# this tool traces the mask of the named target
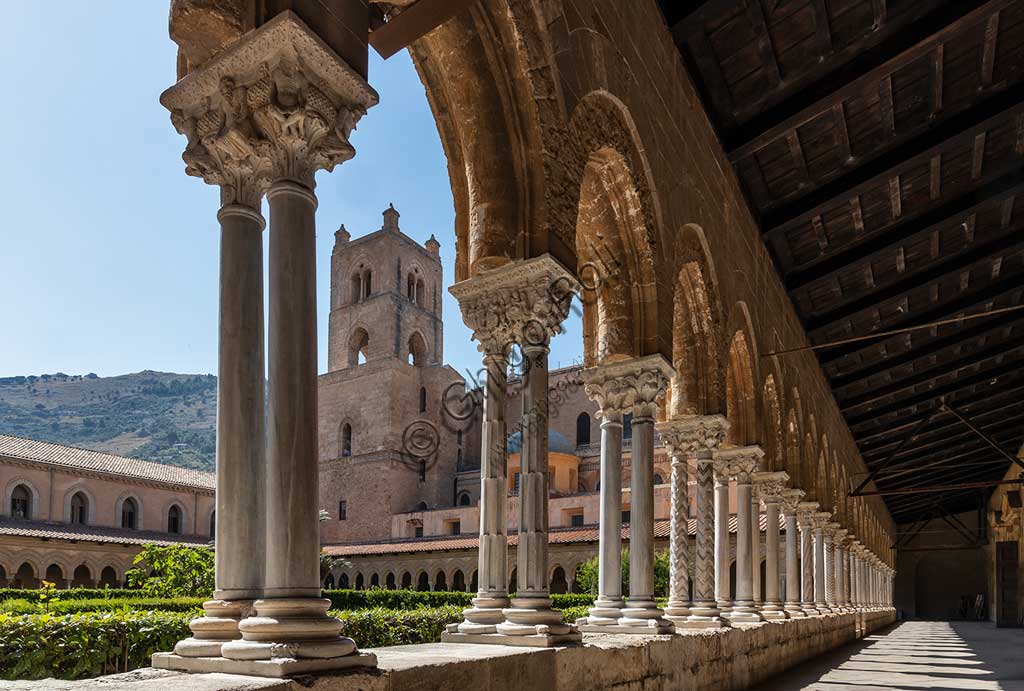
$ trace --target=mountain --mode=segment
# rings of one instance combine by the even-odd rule
[[[167,373],[148,371],[111,377],[99,377],[95,374],[69,375],[62,373],[0,378],[0,433],[14,435],[210,471],[214,470],[217,380],[215,376]]]

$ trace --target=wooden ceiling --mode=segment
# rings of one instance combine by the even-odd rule
[[[813,344],[849,342],[815,351],[879,491],[915,491],[884,496],[897,522],[907,522],[930,510],[956,512],[978,507],[987,490],[975,487],[920,493],[922,488],[999,480],[1007,470],[1024,437],[1024,310],[1014,311],[1024,300],[1024,0],[712,0],[686,3],[660,0],[662,11],[761,226],[764,240]],[[947,323],[864,340],[850,339],[943,321]]]

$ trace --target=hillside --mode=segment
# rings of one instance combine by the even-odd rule
[[[111,377],[58,374],[0,378],[0,433],[15,435],[204,470],[214,469],[217,380],[215,376],[166,373],[148,371]]]

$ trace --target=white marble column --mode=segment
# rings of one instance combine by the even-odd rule
[[[153,655],[154,667],[274,676],[376,664],[374,655],[359,654],[353,641],[340,635],[341,621],[326,615],[330,601],[320,598],[315,257],[314,174],[319,170],[330,170],[356,154],[348,139],[358,120],[378,99],[377,93],[294,14],[286,11],[252,31],[162,94],[161,103],[171,111],[174,126],[189,139],[184,156],[186,172],[223,187],[227,196],[242,199],[250,209],[258,208],[260,194],[266,190],[270,208],[269,303],[269,407],[264,514],[249,515],[250,520],[265,520],[265,550],[254,554],[250,545],[246,567],[254,559],[264,564],[264,582],[252,613],[237,625],[242,637],[222,644],[222,658],[187,658],[163,654]],[[220,549],[245,549],[228,543],[250,539],[238,533],[218,536]],[[230,533],[243,523],[218,514],[218,521]],[[255,333],[255,308],[248,308],[246,328]],[[255,247],[249,246],[249,262],[255,258]],[[263,440],[254,438],[248,444],[259,445]]]
[[[665,617],[677,625],[685,623],[691,613],[691,604],[689,591],[690,579],[689,572],[691,563],[689,545],[689,456],[695,452],[697,439],[691,431],[693,418],[680,417],[656,425],[657,429],[671,460],[670,552],[669,598],[665,611]]]
[[[780,581],[779,566],[780,539],[779,530],[779,514],[785,490],[785,486],[790,477],[784,472],[760,472],[754,474],[755,497],[765,505],[766,520],[765,543],[766,547],[765,598],[759,609],[761,617],[766,620],[781,619],[786,618],[779,592]],[[755,565],[755,572],[759,571]]]
[[[835,566],[835,577],[836,581],[835,592],[835,607],[838,612],[846,612],[846,594],[845,551],[844,547],[847,531],[844,529],[837,529],[834,534],[833,539],[833,546]]]
[[[722,612],[733,623],[762,621],[753,601],[753,537],[751,533],[752,474],[763,456],[763,450],[756,446],[747,446],[720,450],[715,453],[716,473],[727,479],[734,479],[737,487],[736,588],[736,598],[728,612]],[[725,597],[728,598],[728,581],[729,563],[726,552],[722,565],[724,571]],[[728,521],[727,485],[723,485],[725,500],[723,511],[726,525]],[[729,537],[726,531],[725,540]]]
[[[517,571],[517,594],[501,612],[501,620],[491,613],[484,622],[471,609],[466,616],[478,619],[448,626],[441,639],[450,642],[548,646],[581,640],[574,625],[562,623],[560,613],[551,607],[547,569],[548,559],[548,355],[550,338],[561,331],[561,324],[567,316],[572,296],[580,288],[571,273],[551,256],[546,254],[532,259],[512,262],[484,272],[451,287],[450,291],[459,301],[464,320],[481,343],[489,338],[499,344],[509,338],[518,344],[523,354],[523,381],[521,427],[522,441],[518,524]],[[504,440],[494,439],[491,444],[504,444]],[[495,591],[496,599],[501,599],[501,591]],[[493,622],[494,632],[486,628]]]
[[[635,393],[633,388],[624,384],[606,365],[585,369],[582,375],[586,394],[598,404],[597,416],[601,421],[600,492],[598,568],[598,595],[588,617],[578,620],[582,631],[587,626],[612,626],[617,624],[623,605],[621,572],[622,484],[621,477],[623,426],[623,414],[631,408]]]
[[[853,612],[859,609],[858,574],[858,560],[857,555],[859,547],[859,541],[853,540],[850,545],[848,552],[849,584],[850,589],[849,594],[850,605]]]
[[[717,560],[715,504],[713,499],[714,453],[724,439],[728,429],[727,419],[720,415],[686,417],[689,433],[693,438],[693,447],[696,457],[696,486],[695,499],[696,525],[694,587],[694,597],[689,616],[685,622],[676,622],[676,627],[695,628],[712,628],[728,626],[727,620],[723,619],[716,602],[717,584]]]
[[[815,603],[814,517],[819,506],[817,502],[801,502],[798,508],[798,515],[801,539],[801,587],[802,609],[807,616],[816,616],[820,614]]]
[[[472,330],[482,352],[486,378],[482,407],[478,569],[478,591],[471,607],[463,611],[464,620],[455,626],[455,631],[467,634],[494,634],[496,625],[504,621],[503,610],[510,605],[507,589],[507,465],[505,406],[507,386],[507,352],[512,338],[509,333],[478,323],[467,324]]]
[[[752,487],[751,496],[750,525],[751,537],[751,570],[753,607],[759,614],[763,604],[761,594],[762,589],[760,564],[761,546],[760,511],[761,503],[757,495],[756,487]]]
[[[649,633],[670,633],[674,631],[673,623],[665,619],[663,610],[656,604],[654,596],[654,493],[653,474],[654,452],[654,419],[657,413],[658,400],[663,398],[669,382],[674,373],[668,360],[658,354],[627,361],[633,368],[636,392],[633,409],[632,430],[630,553],[629,593],[619,626],[641,629]]]
[[[837,575],[835,569],[834,536],[838,524],[830,521],[822,529],[822,535],[823,545],[822,549],[824,577],[824,595],[825,609],[831,613],[836,612],[836,599]]]
[[[786,587],[784,611],[788,618],[802,618],[806,616],[801,605],[801,581],[802,577],[799,565],[800,539],[797,516],[798,508],[804,493],[801,489],[789,489],[782,492],[782,510],[785,521],[786,553]]]
[[[813,530],[814,598],[814,605],[820,614],[828,613],[826,594],[826,568],[827,558],[825,552],[825,532],[829,524],[831,512],[816,512],[813,517]]]
[[[730,478],[727,465],[721,463],[716,459],[714,465],[714,585],[715,599],[723,620],[728,621],[733,603],[730,593],[730,546],[729,527],[730,517],[729,486]]]

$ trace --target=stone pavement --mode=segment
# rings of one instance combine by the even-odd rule
[[[837,690],[866,691],[934,689],[951,690],[1019,691],[1024,689],[1024,629],[998,629],[988,622],[946,622],[912,621],[895,625],[798,666],[757,687],[760,691]]]

